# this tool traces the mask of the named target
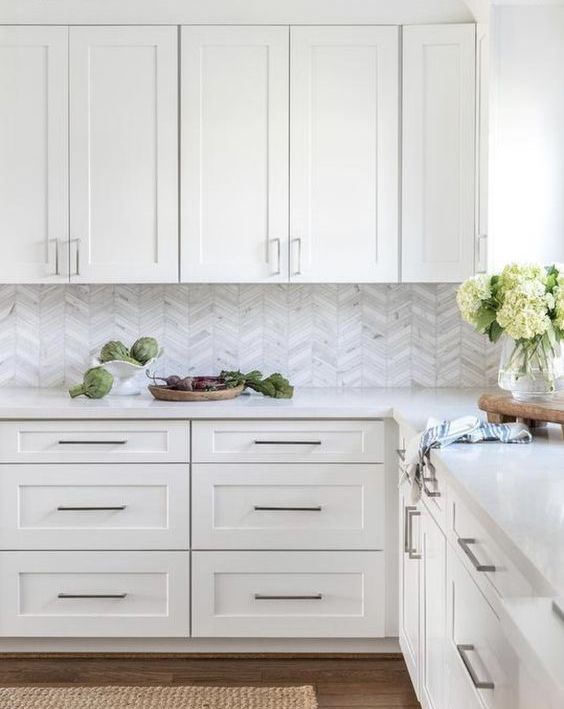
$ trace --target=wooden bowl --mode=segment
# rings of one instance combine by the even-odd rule
[[[155,399],[164,401],[181,402],[215,401],[228,400],[238,397],[244,391],[244,385],[240,385],[236,387],[214,391],[181,391],[172,389],[165,386],[149,385],[148,388]]]

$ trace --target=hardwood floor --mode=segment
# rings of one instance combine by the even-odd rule
[[[0,655],[0,686],[61,685],[183,685],[187,684],[279,686],[286,684],[312,684],[316,688],[320,709],[414,709],[419,707],[403,659],[398,655],[365,655],[321,658],[317,656],[255,656],[251,657],[157,656],[144,657],[95,655],[91,656],[33,656],[19,657]]]

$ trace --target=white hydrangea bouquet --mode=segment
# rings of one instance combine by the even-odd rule
[[[564,370],[561,352],[561,342],[564,338],[564,269],[560,270],[554,265],[547,268],[532,264],[509,264],[497,275],[479,275],[465,281],[457,290],[457,303],[463,318],[479,332],[486,334],[491,342],[497,342],[502,335],[506,336],[502,351],[498,384],[513,393],[514,399],[525,400],[548,397],[564,387]]]

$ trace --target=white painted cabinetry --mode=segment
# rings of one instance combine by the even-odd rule
[[[0,637],[23,638],[199,638],[384,638],[387,627],[389,573],[384,428],[382,420],[137,420],[91,420],[0,421]]]
[[[178,220],[177,91],[177,27],[70,27],[69,62],[70,66],[70,277],[72,282],[176,282],[178,278]]]
[[[326,27],[291,27],[290,125],[290,280],[294,282],[392,282],[398,280],[398,143],[399,31],[397,27]]]
[[[406,282],[430,281],[458,283],[474,273],[474,227],[475,205],[474,197],[475,163],[475,24],[458,25],[410,26],[403,29],[403,131],[402,154],[402,280]]]
[[[401,486],[399,496],[400,549],[399,580],[399,642],[414,688],[418,693],[420,684],[420,646],[421,642],[420,603],[422,590],[421,565],[421,504],[412,504],[410,484],[406,482]]]
[[[421,653],[420,686],[421,702],[424,709],[447,709],[452,705],[445,704],[445,661],[447,589],[446,580],[447,547],[445,535],[424,504],[422,505],[421,526],[421,556],[422,590],[420,612],[421,610]]]
[[[57,283],[66,280],[64,273],[68,240],[68,33],[67,27],[3,26],[0,30],[0,228],[3,248],[0,263],[0,283]]]
[[[288,27],[248,26],[182,27],[182,62],[181,85],[182,98],[181,197],[181,280],[187,282],[287,282],[288,227]]]

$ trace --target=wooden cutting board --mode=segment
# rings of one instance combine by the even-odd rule
[[[484,394],[480,397],[478,405],[481,410],[486,412],[488,421],[494,423],[501,423],[521,421],[533,428],[541,426],[548,422],[560,424],[564,434],[564,399],[557,399],[551,402],[519,402],[513,399],[511,394],[499,394]]]

